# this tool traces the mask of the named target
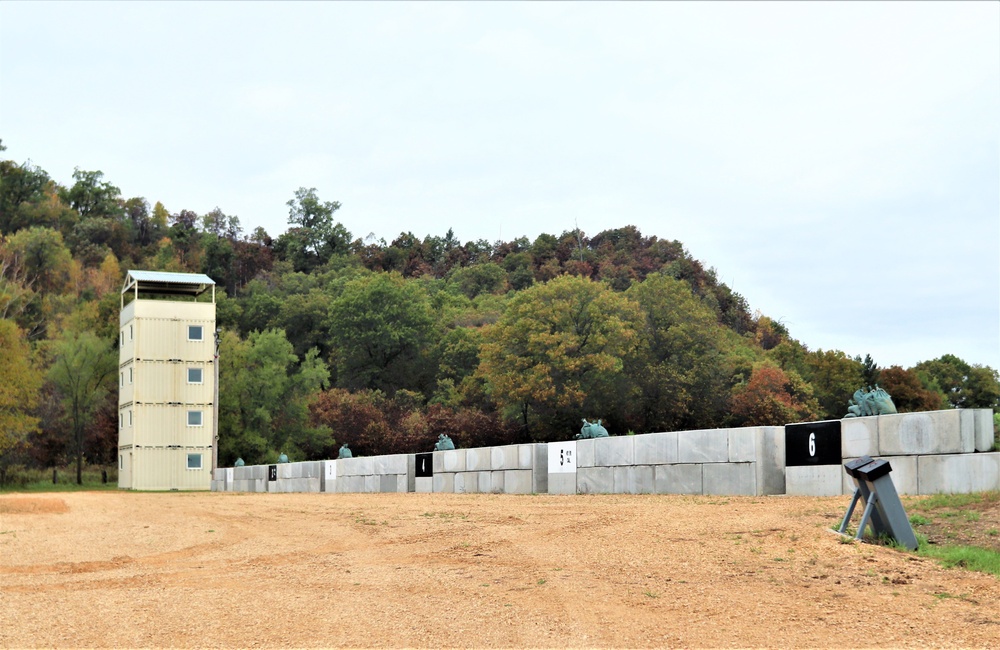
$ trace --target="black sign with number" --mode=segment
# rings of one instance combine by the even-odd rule
[[[786,466],[837,465],[841,464],[841,421],[831,421],[785,425],[785,433]]]
[[[269,465],[268,470],[268,481],[277,481],[277,465]]]
[[[416,454],[415,465],[415,477],[419,478],[424,477],[433,477],[433,454],[429,452],[426,453],[420,453]]]

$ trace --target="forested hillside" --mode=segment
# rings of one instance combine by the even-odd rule
[[[333,458],[342,442],[361,455],[429,450],[440,432],[449,434],[459,447],[567,439],[579,430],[580,417],[602,418],[612,434],[790,422],[841,417],[855,389],[877,383],[890,391],[900,412],[959,407],[999,407],[998,372],[948,355],[907,368],[889,367],[836,350],[812,350],[769,317],[756,312],[677,241],[645,235],[629,225],[592,234],[571,231],[503,242],[459,242],[452,232],[421,237],[406,231],[391,241],[358,238],[335,219],[339,205],[304,187],[289,195],[287,230],[274,237],[258,227],[247,233],[237,217],[216,209],[201,215],[140,197],[128,197],[99,171],[77,170],[65,185],[30,163],[0,160],[0,465],[54,466],[77,460],[114,465],[117,441],[117,324],[120,290],[126,269],[207,273],[218,283],[218,321],[221,328],[220,464],[268,462],[283,451],[292,459]]]

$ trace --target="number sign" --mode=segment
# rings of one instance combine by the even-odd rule
[[[415,477],[420,478],[433,477],[433,453],[429,452],[424,453],[419,453],[415,455]]]
[[[841,421],[828,421],[785,425],[786,466],[837,465],[841,464]]]

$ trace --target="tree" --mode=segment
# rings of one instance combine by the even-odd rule
[[[880,386],[889,393],[899,413],[938,410],[942,408],[943,400],[942,394],[936,391],[929,390],[925,387],[918,374],[912,370],[906,370],[899,366],[891,366],[880,371]]]
[[[330,456],[333,452],[333,441],[328,428],[308,426],[308,405],[312,395],[323,387],[329,377],[329,372],[314,350],[309,350],[300,364],[284,333],[276,328],[252,333],[244,342],[234,332],[224,331],[220,344],[220,462],[232,464],[238,456],[251,464],[273,460],[282,450],[303,459]]]
[[[38,419],[31,413],[38,403],[42,380],[31,361],[31,351],[23,333],[12,320],[0,319],[0,456],[24,440],[26,436],[37,428]]]
[[[333,222],[333,215],[341,206],[339,202],[324,202],[319,199],[315,188],[299,188],[295,193],[295,198],[287,202],[289,209],[289,223],[296,226],[278,238],[275,248],[280,256],[293,262],[295,270],[307,272],[326,262],[331,255],[349,253],[352,234],[341,224]]]
[[[718,426],[727,408],[728,377],[723,338],[714,313],[693,295],[687,283],[658,273],[629,288],[626,294],[642,307],[644,320],[641,336],[642,345],[628,374],[631,381],[639,390],[629,409],[634,415],[634,426],[641,430],[670,430]]]
[[[404,280],[398,273],[378,273],[350,280],[330,306],[328,328],[336,361],[338,386],[354,389],[366,388],[383,390],[391,396],[398,389],[424,390],[430,382],[430,369],[427,364],[427,351],[434,325],[428,297],[417,282]]]
[[[754,366],[749,381],[734,388],[732,402],[732,414],[738,418],[740,424],[747,426],[780,425],[817,419],[817,404],[812,396],[810,387],[793,371],[786,372],[768,362]]]
[[[577,428],[580,416],[600,417],[600,413],[610,410],[616,400],[617,381],[624,369],[623,358],[632,353],[636,346],[641,319],[639,305],[602,284],[581,277],[563,276],[544,284],[535,285],[517,294],[497,323],[487,331],[478,372],[485,378],[490,395],[510,414],[518,419],[526,433],[536,440],[554,440]]]
[[[875,363],[870,354],[866,354],[862,364],[862,381],[864,387],[873,387],[879,383],[880,379],[880,367]]]
[[[61,234],[53,229],[44,227],[31,227],[17,232],[8,239],[7,247],[10,252],[18,257],[29,281],[35,291],[56,293],[64,291],[69,283],[73,260],[69,250],[65,245]]]
[[[47,377],[54,385],[60,396],[66,417],[69,421],[77,467],[77,483],[82,485],[82,466],[84,454],[84,437],[92,416],[100,406],[112,387],[117,365],[116,357],[109,341],[100,339],[90,332],[77,333],[69,331],[55,344],[53,365],[49,368]]]
[[[805,358],[806,370],[804,377],[812,386],[821,410],[820,416],[826,419],[840,419],[847,411],[848,403],[855,391],[865,385],[863,377],[864,369],[860,363],[838,350],[818,351],[807,354]]]
[[[119,188],[103,180],[104,174],[100,171],[84,171],[77,168],[73,172],[74,184],[66,193],[65,197],[70,207],[77,211],[82,219],[97,217],[120,219],[123,213],[121,202],[121,192]]]
[[[998,408],[1000,404],[1000,382],[998,378],[997,371],[987,366],[971,365],[955,355],[947,354],[937,359],[919,363],[914,369],[918,374],[926,377],[930,389],[939,388],[943,393],[952,408]]]

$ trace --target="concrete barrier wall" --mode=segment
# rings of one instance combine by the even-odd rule
[[[246,492],[390,492],[608,494],[797,495],[830,496],[853,493],[854,484],[843,469],[843,463],[863,455],[890,459],[894,484],[900,494],[927,494],[1000,490],[1000,452],[989,452],[993,444],[993,421],[991,409],[966,409],[845,419],[840,421],[840,464],[786,467],[785,427],[756,427],[656,433],[571,441],[443,451],[280,464],[276,466],[276,480],[269,480],[270,465],[216,469],[211,490]],[[426,463],[429,456],[431,467],[416,471],[417,458]]]

